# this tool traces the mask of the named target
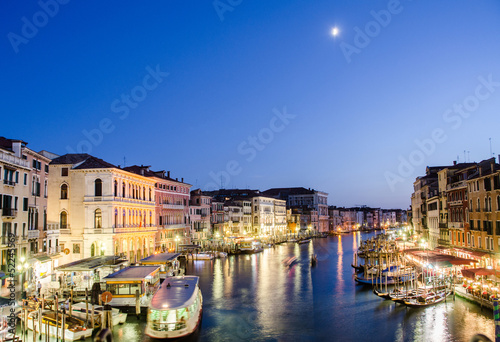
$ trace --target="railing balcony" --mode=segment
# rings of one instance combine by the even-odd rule
[[[449,228],[462,229],[464,228],[464,226],[463,222],[449,222],[448,225]]]
[[[2,211],[2,216],[6,217],[15,218],[17,215],[17,210],[12,208],[3,208]]]
[[[49,247],[47,253],[48,254],[52,255],[61,253],[62,252],[61,247],[62,246],[56,246],[54,247]]]
[[[162,204],[162,208],[165,209],[171,209],[184,210],[185,206],[181,204]]]
[[[447,185],[447,190],[454,189],[464,187],[468,186],[467,185],[467,181],[463,180],[461,181],[450,184]]]
[[[40,235],[40,231],[36,229],[37,230],[28,230],[28,239],[38,239]]]
[[[10,180],[4,179],[3,182],[4,185],[15,186],[16,184],[15,182]]]

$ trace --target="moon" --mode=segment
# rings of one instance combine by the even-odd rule
[[[331,31],[332,36],[334,36],[334,37],[338,35],[339,34],[339,30],[338,27],[333,27]]]

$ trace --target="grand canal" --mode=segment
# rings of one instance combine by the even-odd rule
[[[354,284],[352,266],[353,252],[362,240],[372,235],[356,233],[348,235],[315,240],[311,243],[303,245],[289,243],[266,249],[260,254],[235,256],[215,261],[190,261],[187,266],[187,273],[200,276],[200,284],[204,297],[202,329],[188,340],[193,341],[409,341],[468,341],[476,332],[494,338],[494,325],[491,312],[457,297],[455,301],[450,297],[447,302],[423,309],[412,309],[375,297],[370,288]],[[126,324],[114,328],[115,341],[150,341],[144,336],[145,322],[138,322],[132,315]],[[290,269],[286,269],[281,262],[285,257],[296,255],[299,262]],[[318,254],[318,265],[314,268],[310,267],[309,261],[312,254]]]

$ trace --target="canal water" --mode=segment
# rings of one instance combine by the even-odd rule
[[[355,233],[348,235],[317,239],[308,244],[289,243],[266,249],[260,254],[233,256],[212,261],[188,261],[186,273],[200,276],[200,285],[204,298],[202,327],[196,334],[186,341],[410,341],[469,341],[474,334],[481,333],[494,338],[494,325],[492,312],[457,297],[455,301],[450,297],[447,302],[423,309],[413,309],[381,299],[372,293],[370,287],[354,284],[352,267],[353,253],[363,240],[374,234]],[[114,328],[115,341],[151,341],[144,334],[145,322],[139,322],[131,315],[126,324]],[[288,256],[296,256],[299,261],[290,268],[285,268],[281,262]],[[318,257],[317,267],[311,268],[310,258],[315,253]]]

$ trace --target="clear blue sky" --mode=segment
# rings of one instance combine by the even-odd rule
[[[228,166],[233,175],[222,177],[225,187],[256,188],[299,186],[315,188],[329,193],[329,204],[350,206],[356,204],[387,207],[408,207],[414,179],[425,172],[425,166],[451,163],[458,158],[476,161],[490,157],[489,137],[492,137],[492,153],[500,153],[500,137],[497,133],[500,121],[500,1],[385,1],[363,0],[341,1],[236,1],[209,1],[65,1],[56,8],[53,1],[43,0],[45,11],[38,2],[1,1],[0,25],[2,136],[25,139],[34,150],[44,149],[62,154],[91,146],[92,154],[114,164],[143,164],[166,170],[198,187],[207,188]],[[431,139],[436,129],[435,143],[420,148],[414,141]],[[465,102],[469,110],[460,114],[453,106]],[[335,25],[341,30],[335,38],[329,33]],[[82,131],[92,132],[93,143]],[[295,117],[278,120],[276,114]],[[413,161],[404,167],[400,158]],[[251,136],[258,137],[253,146]]]

